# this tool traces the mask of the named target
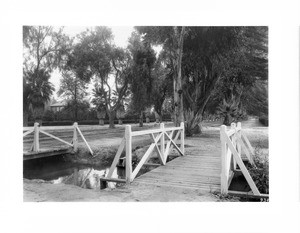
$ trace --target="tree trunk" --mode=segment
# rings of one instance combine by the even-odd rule
[[[178,42],[178,45],[176,51],[176,55],[177,55],[175,68],[174,85],[174,102],[175,120],[175,126],[179,126],[181,122],[184,122],[183,102],[183,93],[182,86],[181,67],[182,60],[183,46],[183,39],[185,28],[186,27],[182,27],[182,28]]]
[[[115,128],[114,120],[115,118],[115,112],[112,111],[108,113],[109,117],[109,128]]]
[[[191,136],[195,134],[198,134],[202,132],[201,123],[203,118],[201,113],[196,113],[192,110],[188,110],[190,111],[185,111],[185,115],[186,123],[185,128],[186,136]]]
[[[143,127],[143,112],[142,110],[140,114],[139,125],[141,127]]]
[[[23,125],[24,127],[28,126],[28,121],[29,113],[27,112],[23,112]]]
[[[233,119],[230,114],[226,113],[223,124],[227,126],[230,126],[233,120]]]

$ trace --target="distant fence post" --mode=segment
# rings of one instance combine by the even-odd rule
[[[33,150],[34,152],[38,152],[39,150],[39,123],[35,122],[34,125],[34,135]]]
[[[220,131],[221,149],[221,164],[222,162],[221,169],[221,193],[223,194],[227,194],[228,192],[228,181],[226,171],[227,173],[227,168],[226,170],[227,164],[227,160],[226,162],[227,154],[227,147],[226,142],[224,137],[226,133],[226,126],[224,125],[222,125]]]
[[[126,151],[126,182],[128,185],[131,181],[132,171],[132,140],[131,129],[131,125],[126,125],[125,130],[125,135],[126,145],[125,143]]]
[[[181,148],[180,148],[182,152],[183,156],[185,152],[184,151],[184,141],[185,133],[184,122],[181,122],[180,127],[182,128],[181,131]]]
[[[160,123],[160,129],[163,131],[161,132],[162,134],[160,141],[160,145],[161,153],[163,157],[163,161],[165,165],[165,134],[164,127],[164,123]]]
[[[74,152],[77,152],[78,150],[78,140],[77,131],[78,123],[76,122],[74,122],[73,127],[73,148]]]

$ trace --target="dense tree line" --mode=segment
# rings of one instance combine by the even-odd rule
[[[268,115],[268,27],[136,27],[128,41],[128,48],[119,48],[114,44],[112,30],[107,27],[95,27],[82,32],[74,38],[70,38],[64,34],[62,28],[56,31],[51,27],[39,27],[28,26],[23,29],[24,56],[23,77],[24,120],[31,110],[36,119],[40,118],[45,102],[49,100],[54,90],[53,86],[49,81],[51,73],[55,68],[61,72],[61,83],[58,94],[66,100],[69,111],[73,112],[74,121],[78,119],[78,111],[89,104],[86,98],[88,85],[93,82],[92,103],[99,119],[104,119],[106,114],[109,118],[109,127],[113,128],[115,116],[120,119],[127,113],[136,114],[140,119],[140,126],[142,126],[144,117],[152,107],[160,121],[164,110],[172,113],[175,125],[185,120],[186,131],[188,135],[201,132],[201,123],[205,115],[210,114],[223,116],[225,124],[229,125],[233,121],[251,114],[256,115]],[[154,46],[160,46],[161,50],[158,55],[154,50]]]

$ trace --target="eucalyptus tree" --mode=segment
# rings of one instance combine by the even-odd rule
[[[182,78],[182,59],[184,48],[183,49],[184,40],[186,33],[186,27],[181,27],[177,26],[171,27],[172,26],[158,27],[154,27],[140,26],[136,28],[139,33],[143,35],[144,40],[149,42],[155,45],[161,45],[163,49],[167,54],[171,68],[171,74],[173,78],[173,94],[174,122],[177,127],[181,124],[179,123],[184,121],[183,97]]]

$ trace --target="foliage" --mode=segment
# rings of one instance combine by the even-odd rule
[[[23,71],[23,105],[25,109],[23,110],[28,109],[31,105],[32,109],[39,108],[44,108],[44,103],[50,100],[50,96],[51,96],[54,90],[54,89],[53,85],[49,82],[50,76],[49,72],[43,69],[39,69],[41,70],[29,71]]]
[[[34,115],[40,118],[43,113],[44,104],[49,100],[54,88],[50,82],[49,83],[50,74],[54,68],[59,67],[66,51],[68,50],[68,37],[62,33],[62,28],[55,32],[52,27],[38,26],[23,26],[23,55],[24,59],[23,64],[23,110],[25,115],[27,115],[30,108],[34,111]]]
[[[88,30],[82,33],[78,36],[79,42],[75,47],[68,64],[75,72],[75,73],[81,80],[90,81],[92,77],[95,77],[95,83],[93,93],[94,97],[93,102],[96,106],[99,112],[106,111],[110,119],[110,127],[114,128],[114,119],[116,112],[121,105],[128,94],[128,76],[130,75],[130,71],[128,68],[130,64],[130,57],[128,52],[121,48],[115,47],[113,44],[113,37],[111,29],[104,27],[96,27],[91,30]]]
[[[264,115],[260,117],[259,116],[259,120],[263,125],[268,126],[269,124],[268,116]]]
[[[151,95],[153,84],[153,77],[152,70],[154,66],[156,58],[154,50],[151,48],[149,43],[145,43],[141,41],[141,37],[137,34],[133,33],[129,41],[129,49],[131,53],[132,59],[133,61],[131,69],[130,84],[132,95],[131,104],[130,102],[131,107],[130,108],[140,114],[141,122],[140,126],[142,126],[142,121],[143,113],[147,107],[151,106]]]
[[[255,166],[250,165],[252,164],[247,165],[247,168],[259,191],[260,192],[265,194],[269,194],[269,162],[267,156],[262,156],[262,154],[259,147],[257,148],[256,149],[255,154],[253,157],[253,161],[254,159]]]
[[[74,120],[77,121],[78,113],[79,109],[86,105],[86,100],[83,99],[87,96],[86,88],[87,90],[87,85],[85,81],[78,78],[70,71],[63,71],[62,74],[62,78],[60,82],[60,87],[57,93],[59,97],[63,97],[66,101],[68,109],[73,111]]]
[[[263,113],[267,113],[268,109],[268,93],[267,89],[268,81],[267,83],[268,71],[268,47],[267,49],[268,38],[267,34],[268,30],[266,27],[241,27],[239,38],[239,50],[235,51],[230,58],[228,64],[228,68],[224,74],[222,79],[218,82],[215,89],[212,94],[211,100],[208,103],[206,110],[212,114],[214,114],[217,106],[222,104],[224,100],[229,104],[234,99],[238,107],[238,110],[243,114],[250,114],[259,116]]]

